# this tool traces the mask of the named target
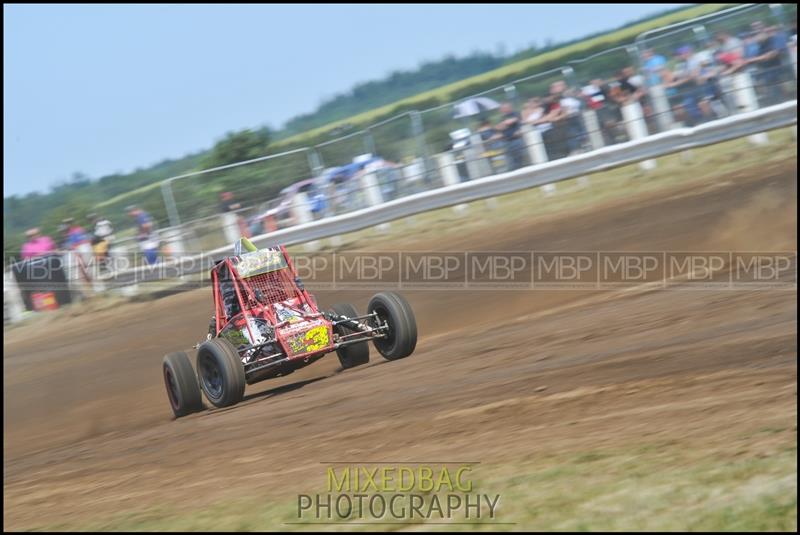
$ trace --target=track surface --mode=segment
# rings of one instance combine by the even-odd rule
[[[248,387],[246,401],[233,409],[206,411],[178,421],[171,420],[159,367],[164,353],[189,347],[203,337],[211,307],[209,290],[199,290],[48,325],[25,326],[8,332],[4,344],[4,528],[67,527],[164,504],[187,511],[223,500],[256,494],[284,498],[319,488],[321,461],[474,460],[511,463],[537,455],[658,439],[688,448],[712,448],[755,426],[771,423],[792,428],[796,417],[796,291],[668,291],[640,289],[631,291],[406,291],[418,318],[420,340],[414,357],[388,364],[373,350],[370,366],[340,373],[335,355],[285,378]],[[414,245],[416,250],[725,251],[776,251],[796,249],[796,163],[764,170],[761,177],[737,176],[700,188],[669,191],[548,221],[529,221],[471,236],[450,236]],[[320,292],[316,293],[323,307],[344,300],[365,308],[368,292]]]

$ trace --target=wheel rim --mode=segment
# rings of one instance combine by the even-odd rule
[[[378,325],[387,324],[388,328],[386,332],[386,336],[382,338],[377,338],[374,340],[376,347],[381,350],[388,350],[392,348],[395,342],[395,333],[396,331],[395,326],[387,310],[381,306],[376,306],[372,311],[378,315]]]
[[[169,400],[171,405],[174,410],[179,410],[179,404],[177,392],[178,389],[177,382],[169,366],[164,365],[163,369],[166,388]]]
[[[223,389],[223,381],[221,372],[215,360],[211,357],[207,355],[201,359],[201,380],[203,388],[207,395],[215,400],[221,398]]]

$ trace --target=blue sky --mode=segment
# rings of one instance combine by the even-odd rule
[[[561,41],[608,29],[644,15],[675,7],[681,4],[553,5],[4,5],[4,195],[41,191],[79,171],[95,178],[115,172],[126,172],[209,147],[227,131],[268,124],[276,128],[295,114],[312,111],[322,99],[350,88],[355,83],[378,78],[393,70],[413,68],[424,60],[437,59],[449,53],[461,55],[477,49],[496,51],[501,43],[509,52],[550,39]]]

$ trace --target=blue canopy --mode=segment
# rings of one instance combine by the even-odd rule
[[[360,162],[355,162],[338,167],[327,170],[322,176],[325,181],[329,182],[333,180],[346,180],[351,178],[360,171],[367,165],[373,162],[381,160],[379,157],[374,157],[369,160]]]

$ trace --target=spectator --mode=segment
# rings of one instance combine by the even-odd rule
[[[154,229],[154,224],[150,215],[145,211],[135,206],[129,206],[127,210],[130,217],[134,219],[137,229],[137,237],[140,241],[144,238],[148,237],[150,233],[152,233]]]
[[[21,254],[22,259],[26,259],[45,255],[56,250],[56,246],[54,242],[50,237],[41,234],[39,228],[33,228],[26,231],[26,237],[29,239],[22,245]]]
[[[498,133],[491,123],[488,119],[483,119],[480,123],[477,131],[480,136],[482,141],[485,143],[493,141],[497,138]]]
[[[544,107],[545,115],[539,120],[544,124],[549,124],[552,128],[543,136],[548,156],[550,160],[559,159],[565,157],[568,153],[566,141],[566,126],[564,122],[565,113],[561,106],[560,91],[562,87],[561,83],[556,82],[550,85],[550,93],[544,100]]]
[[[228,191],[220,192],[220,204],[219,208],[221,213],[234,212],[241,208],[241,204],[235,201],[232,192]]]
[[[719,76],[726,76],[736,72],[745,65],[744,56],[745,58],[745,45],[744,41],[724,31],[720,31],[715,34],[715,40],[718,45],[715,57],[715,59],[720,66]]]
[[[148,264],[153,264],[156,262],[160,244],[152,218],[147,212],[135,206],[128,206],[128,215],[135,220],[137,228],[137,240]]]
[[[547,107],[549,100],[535,97],[528,101],[524,117],[524,121],[539,131],[547,153],[551,153],[554,141],[553,134],[553,125],[549,118]]]
[[[107,271],[110,258],[110,248],[113,241],[113,228],[109,220],[101,217],[93,213],[86,217],[92,223],[93,227],[92,248],[101,270]]]
[[[586,133],[581,116],[582,102],[577,97],[577,91],[570,88],[565,88],[561,95],[560,106],[563,111],[566,130],[567,142],[567,150],[570,155],[576,154],[582,150],[586,141]]]
[[[504,164],[509,162],[504,162],[502,155],[504,151],[502,135],[494,128],[488,119],[483,119],[480,123],[477,132],[481,139],[483,146],[483,156],[488,159],[491,168],[493,173],[502,172],[506,170]]]
[[[577,152],[582,148],[585,137],[585,133],[580,115],[581,104],[572,91],[568,89],[565,81],[561,80],[551,84],[549,97],[545,108],[546,114],[542,120],[553,123],[553,131],[548,153],[550,159],[557,159]]]
[[[751,24],[754,36],[753,48],[749,51],[753,54],[747,59],[747,63],[754,67],[753,77],[755,85],[760,88],[765,96],[764,105],[775,104],[785,99],[783,87],[783,82],[786,77],[784,66],[784,57],[787,52],[788,39],[786,33],[776,26],[766,27],[760,20]]]
[[[93,233],[95,237],[108,241],[109,243],[113,241],[114,238],[113,233],[113,226],[109,220],[93,213],[87,216],[93,227]]]
[[[676,50],[676,63],[672,70],[663,67],[662,73],[666,93],[676,119],[689,126],[693,126],[702,121],[702,115],[696,99],[697,91],[697,83],[696,76],[699,71],[699,65],[695,64],[691,46],[682,46]]]
[[[644,78],[640,75],[636,74],[633,68],[629,66],[619,71],[617,78],[619,85],[621,100],[617,103],[624,105],[638,101],[645,95]]]
[[[715,40],[718,45],[718,49],[717,50],[718,54],[730,54],[735,59],[742,59],[744,56],[744,43],[742,40],[726,31],[720,31],[715,34]]]
[[[662,84],[661,73],[662,69],[667,65],[667,58],[662,55],[656,53],[652,48],[643,50],[642,55],[642,70],[644,71],[646,84],[651,87]]]
[[[619,141],[619,136],[618,127],[621,120],[619,116],[619,111],[611,94],[611,88],[601,79],[594,79],[582,89],[582,93],[587,102],[587,106],[596,112],[605,144],[613,144]]]
[[[697,93],[695,97],[697,101],[698,107],[702,115],[702,120],[709,120],[727,115],[727,111],[721,102],[723,97],[718,78],[722,68],[714,65],[712,59],[704,56],[700,59],[696,74]]]
[[[506,102],[501,105],[500,110],[503,115],[503,120],[496,127],[502,137],[505,145],[506,157],[509,170],[516,170],[524,165],[524,151],[525,147],[521,131],[522,119],[519,113],[514,110],[510,103]]]
[[[523,121],[535,127],[541,131],[549,130],[552,126],[543,120],[546,112],[544,104],[542,99],[538,97],[533,97],[527,101],[525,108],[523,110]]]
[[[758,33],[751,30],[744,32],[742,39],[743,43],[745,65],[749,65],[752,59],[758,56],[759,50]]]
[[[83,228],[75,222],[73,218],[66,218],[62,221],[63,239],[64,237],[63,248],[71,250],[77,250],[86,244],[90,244],[91,240],[89,236]]]

